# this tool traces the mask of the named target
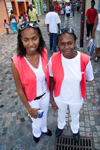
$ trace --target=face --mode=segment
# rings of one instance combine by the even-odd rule
[[[25,29],[21,32],[21,40],[23,44],[26,49],[26,54],[35,54],[37,51],[37,49],[39,45],[39,38],[40,40],[39,35],[36,29],[31,28],[27,28]]]
[[[76,44],[76,40],[75,42],[74,38],[72,34],[65,33],[61,35],[60,34],[58,41],[58,46],[60,50],[64,57],[69,59],[73,58],[74,49]]]
[[[91,8],[94,8],[94,2],[91,2]]]

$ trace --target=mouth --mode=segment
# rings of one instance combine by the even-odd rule
[[[31,47],[33,48],[29,48],[29,51],[33,51],[36,50],[36,47]]]

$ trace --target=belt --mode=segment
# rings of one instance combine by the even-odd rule
[[[34,100],[38,100],[39,99],[45,95],[45,93],[43,94],[42,95],[35,98]]]

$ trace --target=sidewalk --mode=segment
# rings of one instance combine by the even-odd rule
[[[35,143],[32,137],[31,130],[31,121],[26,110],[18,96],[13,79],[11,71],[11,60],[10,62],[11,57],[15,55],[16,54],[17,38],[17,33],[15,34],[10,34],[8,35],[4,34],[0,35],[0,150],[53,150],[54,148],[55,132],[57,125],[57,112],[56,112],[52,109],[51,105],[49,106],[48,119],[48,127],[52,132],[54,134],[50,137],[47,136],[42,134],[41,139],[38,144]],[[91,82],[87,82],[87,86],[86,99],[80,112],[80,135],[86,137],[92,137],[93,139],[95,150],[100,150],[100,58],[96,64],[94,61],[94,55],[93,57],[92,55],[91,60],[93,67],[94,75],[95,79]],[[84,53],[85,53],[89,54],[86,52],[86,46],[88,42],[84,40],[84,47],[80,49],[79,50],[80,44],[80,25],[79,27],[80,21],[80,12],[75,12],[75,16],[73,18],[71,13],[71,16],[68,24],[64,23],[64,20],[61,24],[61,27],[68,26],[73,28],[78,38],[77,41],[77,49]],[[47,34],[47,31],[46,26],[44,21],[45,17],[45,15],[41,15],[40,17],[39,15],[40,21],[39,26],[40,26],[43,36],[44,39],[46,43],[48,52],[49,58],[51,57],[52,53],[49,49],[49,38]],[[68,135],[72,135],[71,131],[70,130],[70,124],[71,118],[68,110],[68,112],[66,115],[66,125],[63,134]]]

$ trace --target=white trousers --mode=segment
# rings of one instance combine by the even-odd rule
[[[31,117],[32,123],[32,132],[33,136],[38,137],[36,138],[40,137],[42,132],[44,132],[44,134],[47,130],[47,115],[49,104],[50,97],[50,93],[48,91],[43,97],[38,100],[34,100],[31,102],[29,102],[29,103],[32,108],[37,108],[35,109],[40,108],[42,110],[44,110],[44,113],[42,118],[39,118],[35,119]]]
[[[69,104],[63,103],[60,101],[56,99],[55,101],[58,107],[58,128],[60,129],[64,129],[66,122],[66,116],[68,105],[69,105],[70,112],[71,116],[71,121],[72,119],[71,124],[71,129],[73,133],[78,133],[79,127],[79,112],[82,106],[83,102],[83,101],[76,105],[77,104],[73,105],[75,104]]]

